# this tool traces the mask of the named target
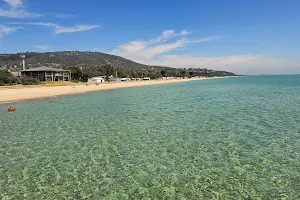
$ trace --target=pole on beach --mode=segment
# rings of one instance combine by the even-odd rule
[[[20,58],[22,58],[22,63],[23,71],[26,69],[25,64],[25,55],[20,55]]]

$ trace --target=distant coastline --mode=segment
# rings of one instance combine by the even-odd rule
[[[0,103],[2,104],[16,102],[20,101],[38,99],[49,98],[53,98],[57,96],[62,96],[66,95],[79,94],[89,92],[109,90],[125,88],[137,87],[155,85],[163,84],[178,83],[192,81],[213,79],[220,78],[226,78],[224,77],[213,77],[209,78],[204,78],[186,79],[164,80],[139,81],[133,82],[124,82],[118,83],[102,84],[97,86],[95,85],[87,86],[82,84],[63,86],[48,87],[44,86],[30,86],[32,87],[24,86],[18,86],[0,87]]]

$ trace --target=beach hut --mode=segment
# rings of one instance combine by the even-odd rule
[[[109,82],[120,82],[120,79],[118,78],[109,78]]]
[[[102,77],[94,77],[89,79],[88,78],[88,83],[96,83],[96,85],[100,85],[98,84],[103,83],[105,82],[105,79]]]
[[[151,80],[150,77],[144,77],[143,80],[146,81],[150,81]]]
[[[100,83],[104,83],[105,81],[106,80],[102,77],[93,77],[92,80],[93,82]]]
[[[130,78],[121,78],[120,81],[123,82],[127,82],[131,80]]]

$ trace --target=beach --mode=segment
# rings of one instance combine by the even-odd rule
[[[77,94],[89,92],[107,90],[126,88],[142,86],[146,86],[162,84],[178,83],[196,80],[204,80],[208,79],[219,78],[220,77],[214,77],[210,78],[185,79],[163,80],[139,81],[129,82],[125,82],[111,83],[107,84],[105,83],[98,85],[93,84],[87,87],[85,84],[72,84],[65,86],[56,86],[50,87],[46,85],[32,86],[20,86],[0,87],[0,103],[6,103],[18,101],[45,98],[52,98],[56,96],[68,95],[73,94]]]

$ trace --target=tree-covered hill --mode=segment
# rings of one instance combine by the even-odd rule
[[[27,65],[31,67],[48,66],[55,66],[59,67],[72,66],[93,66],[97,65],[99,66],[107,64],[111,64],[117,67],[142,67],[146,66],[126,59],[121,57],[107,54],[98,52],[91,52],[69,51],[64,51],[62,52],[48,52],[44,53],[30,52],[25,53],[26,57],[26,61]],[[19,66],[22,61],[20,57],[21,53],[15,54],[0,54],[0,66],[12,66],[16,65]]]
[[[105,75],[109,72],[111,72],[113,76],[117,70],[119,77],[143,77],[148,76],[152,78],[157,78],[163,76],[179,76],[183,77],[186,76],[190,77],[195,76],[234,76],[234,73],[223,71],[217,71],[206,69],[193,69],[195,68],[184,69],[160,66],[153,66],[141,64],[132,61],[121,57],[98,52],[67,51],[60,52],[45,52],[47,53],[29,52],[25,52],[26,60],[26,68],[31,68],[43,66],[72,69],[75,73],[85,75],[85,77]],[[11,71],[17,71],[21,69],[21,65],[22,59],[19,57],[24,53],[17,53],[15,54],[0,54],[0,69],[7,69]],[[108,71],[108,65],[110,66]]]

